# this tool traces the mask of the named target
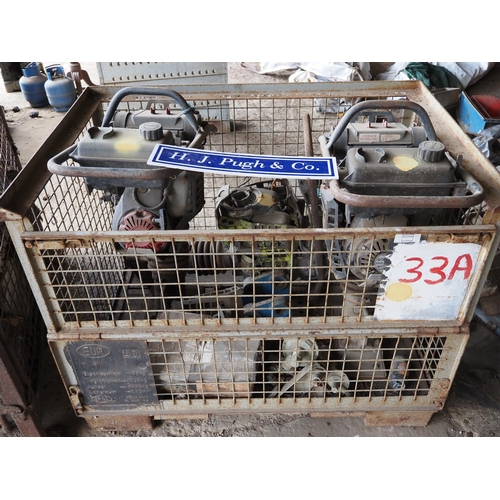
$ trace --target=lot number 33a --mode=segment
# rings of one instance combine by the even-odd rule
[[[449,258],[441,255],[435,256],[426,261],[421,257],[410,257],[405,260],[409,266],[406,270],[406,275],[398,280],[403,283],[415,283],[421,281],[429,285],[434,285],[445,282],[447,280],[452,281],[454,278],[466,280],[470,277],[473,267],[473,261],[472,257],[468,252],[457,257],[451,263]]]

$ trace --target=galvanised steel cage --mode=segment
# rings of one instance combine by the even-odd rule
[[[421,82],[352,82],[347,84],[215,85],[174,87],[217,131],[208,136],[203,149],[217,152],[298,157],[324,156],[324,142],[353,103],[372,100],[401,100],[419,104],[426,112],[454,164],[482,195],[461,207],[450,206],[428,197],[433,210],[404,224],[388,215],[357,226],[337,217],[332,185],[324,180],[313,194],[302,180],[272,179],[204,173],[204,207],[183,230],[111,230],[114,206],[98,189],[90,190],[84,178],[51,174],[46,162],[82,139],[91,127],[99,125],[116,88],[88,87],[0,201],[2,212],[48,328],[48,340],[76,412],[87,418],[166,417],[248,411],[332,413],[360,412],[367,415],[367,423],[422,425],[443,405],[468,338],[468,326],[498,243],[499,174]],[[222,214],[221,201],[231,190],[244,190],[251,186],[284,194],[292,214],[291,222],[273,221],[256,224]],[[166,106],[164,98],[137,95],[126,98],[119,109],[131,111]],[[395,113],[395,121],[410,127],[421,125],[420,117],[410,110]],[[322,204],[320,227],[312,223],[311,200],[318,195]],[[69,159],[66,165],[77,168],[78,164]]]

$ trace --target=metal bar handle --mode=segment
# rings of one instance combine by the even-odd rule
[[[119,104],[123,98],[129,95],[141,95],[166,96],[172,98],[178,103],[185,115],[193,130],[198,131],[199,125],[195,117],[195,110],[178,92],[168,89],[161,88],[135,87],[127,87],[117,92],[111,100],[102,121],[102,127],[109,127],[113,117]]]
[[[428,208],[432,207],[447,208],[468,208],[481,204],[485,197],[484,190],[470,174],[463,169],[460,169],[460,176],[466,182],[468,187],[472,194],[465,196],[392,196],[362,195],[347,192],[341,185],[337,179],[330,182],[330,188],[336,200],[346,204],[358,207],[397,208],[403,209],[408,208]]]
[[[175,174],[179,170],[161,167],[159,168],[147,168],[143,169],[131,168],[120,168],[100,167],[96,166],[92,167],[88,167],[76,165],[64,165],[63,163],[70,159],[71,155],[77,147],[77,145],[72,145],[55,156],[48,160],[47,167],[52,174],[76,177],[109,178],[123,179],[160,180],[170,177]]]
[[[416,113],[421,120],[423,128],[426,133],[429,140],[436,141],[437,137],[433,126],[427,113],[424,108],[415,102],[398,100],[394,101],[389,100],[385,101],[375,100],[373,101],[363,101],[352,106],[344,115],[337,126],[333,131],[331,136],[326,146],[330,154],[334,144],[339,139],[349,123],[358,115],[367,110],[374,110],[378,109],[383,110],[408,109]]]

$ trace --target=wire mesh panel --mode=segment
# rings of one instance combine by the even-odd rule
[[[23,269],[11,240],[7,238],[2,245],[3,257],[0,268],[0,295],[1,299],[0,318],[0,332],[2,341],[9,352],[16,360],[20,369],[29,382],[31,397],[33,397],[37,387],[39,366],[44,329],[44,325]]]
[[[168,400],[213,397],[274,399],[278,398],[342,398],[385,397],[396,394],[415,397],[428,395],[444,348],[446,338],[351,337],[316,338],[291,336],[287,338],[269,340],[240,338],[209,340],[185,340],[148,343],[157,392],[160,398]]]
[[[2,336],[2,340],[12,355],[16,357],[22,371],[31,383],[31,390],[35,392],[38,375],[38,367],[43,329],[43,322],[36,305],[27,279],[7,229],[4,222],[0,222],[0,332]],[[9,132],[4,113],[0,106],[0,193],[4,192],[22,168],[15,145]]]
[[[23,383],[23,389],[25,393],[21,395],[28,404],[33,404],[38,385],[42,341],[44,333],[44,325],[24,270],[4,222],[0,223],[0,345]],[[4,192],[22,168],[16,149],[8,129],[3,110],[0,105],[0,193]],[[4,381],[3,386],[7,394],[0,394],[0,406],[2,402],[2,397],[12,398],[11,390],[16,392],[12,387],[6,386]],[[0,426],[4,427],[11,423],[7,415],[1,414]],[[1,377],[8,381],[13,374],[2,373]],[[30,435],[27,427],[21,426],[21,431],[26,435]],[[12,401],[4,401],[5,404],[12,404]],[[3,359],[2,367],[8,362]]]
[[[267,337],[242,332],[237,336],[212,335],[139,339],[135,337],[79,341],[53,341],[51,345],[61,364],[69,363],[73,371],[65,371],[65,381],[69,393],[73,395],[77,412],[83,416],[117,414],[133,411],[160,418],[167,415],[245,411],[273,412],[298,410],[316,412],[347,412],[391,409],[435,412],[441,409],[452,378],[468,337],[468,333],[407,335],[387,334],[345,335],[325,334],[316,336],[292,333]]]
[[[26,232],[26,243],[37,267],[43,270],[42,278],[51,302],[52,312],[61,328],[81,329],[182,325],[214,326],[219,325],[283,325],[334,324],[356,327],[360,324],[380,325],[387,321],[391,326],[396,320],[409,326],[416,320],[459,325],[465,312],[464,305],[470,298],[492,240],[492,230],[456,226],[432,229],[419,227],[419,243],[415,243],[414,229],[396,232],[378,227],[366,233],[350,230],[337,230],[334,240],[329,234],[318,235],[307,230],[239,230],[214,232],[200,231],[193,233],[178,231],[167,237],[162,232],[120,233],[113,232],[105,237],[81,231],[77,238],[51,240],[44,236]],[[401,254],[405,263],[393,277],[384,271],[391,261],[377,263],[381,245],[388,248],[388,241],[394,248],[394,255]],[[405,237],[411,242],[394,245],[394,241]]]
[[[10,134],[2,107],[0,105],[0,194],[4,192],[7,187],[12,181],[16,175],[22,168],[16,149]],[[5,242],[4,244],[5,239],[8,239],[8,232],[3,221],[0,226],[0,251],[4,252]],[[2,253],[2,263],[4,258]]]

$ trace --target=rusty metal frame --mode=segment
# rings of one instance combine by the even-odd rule
[[[395,328],[416,330],[412,321],[399,321],[379,322],[368,316],[351,318],[334,316],[316,317],[311,316],[286,318],[188,319],[169,320],[128,316],[122,319],[69,319],[61,304],[71,301],[71,289],[74,285],[64,285],[65,274],[77,275],[79,271],[49,270],[45,259],[52,254],[62,268],[65,259],[84,260],[87,254],[113,262],[124,257],[112,249],[101,253],[101,248],[114,249],[124,236],[121,232],[103,232],[23,232],[19,246],[30,263],[29,267],[40,271],[31,275],[31,280],[35,280],[44,298],[42,306],[50,332],[60,333],[62,337],[67,334],[77,333],[86,336],[97,330],[102,334],[115,328],[122,328],[129,331],[139,328],[154,332],[167,328],[179,328],[179,334],[202,327],[208,331],[226,328],[230,331],[243,328],[289,328],[297,325],[306,328],[311,327],[322,329],[334,327],[340,330],[356,330],[360,328]],[[478,265],[458,317],[454,320],[425,320],[427,326],[444,326],[457,327],[467,322],[467,313],[474,304],[474,294],[484,273],[487,259],[491,252],[496,232],[493,225],[483,226],[411,227],[398,229],[397,234],[402,235],[421,234],[430,241],[477,242],[482,248],[478,261]],[[245,230],[217,231],[219,232],[197,230],[194,234],[183,231],[170,231],[168,238],[162,231],[130,232],[127,236],[137,241],[166,242],[179,243],[186,242],[193,246],[199,242],[211,242],[214,248],[218,242],[229,241],[279,241],[325,241],[332,237],[330,232],[312,229],[281,229],[278,236],[271,230],[254,230],[250,234]],[[110,288],[114,274],[123,272],[123,268],[109,269],[99,272],[109,275],[110,281],[102,293],[102,300],[96,298],[97,302],[102,303],[102,309],[96,310],[90,301],[88,308],[81,308],[80,313],[111,313],[117,296]],[[394,238],[395,232],[386,228],[371,228],[361,233],[364,238],[376,240]],[[361,235],[357,229],[335,230],[335,238],[349,240]],[[324,282],[331,285],[342,284],[342,280],[327,278]],[[146,313],[150,310],[146,304],[136,310]],[[65,290],[63,298],[58,298],[56,289]],[[196,274],[202,273],[195,267],[186,270]],[[54,281],[58,275],[63,282],[60,286]],[[118,278],[117,286],[124,286],[123,278]],[[82,284],[81,288],[84,295],[88,285]],[[211,282],[215,286],[218,281],[215,276]],[[93,284],[95,290],[105,285]],[[59,258],[57,252],[63,252]],[[81,251],[85,252],[79,257]]]
[[[377,425],[425,425],[433,414],[443,409],[450,388],[469,337],[469,328],[462,328],[459,333],[447,333],[442,329],[426,329],[417,335],[428,340],[438,336],[445,340],[438,363],[433,369],[435,373],[428,376],[429,387],[420,396],[417,391],[408,394],[385,392],[356,396],[356,390],[352,397],[336,395],[327,397],[296,396],[271,398],[259,395],[248,394],[238,397],[234,394],[221,392],[205,394],[201,392],[197,397],[159,398],[155,404],[139,405],[123,410],[111,408],[107,410],[94,409],[85,392],[81,390],[64,354],[65,346],[73,340],[50,340],[49,344],[60,369],[64,384],[76,415],[88,419],[95,417],[140,417],[149,416],[156,419],[203,417],[208,414],[273,413],[307,413],[320,416],[365,416],[368,420],[374,418],[378,421]],[[385,331],[371,332],[371,337],[406,339],[416,337],[410,335]],[[148,342],[173,341],[180,338],[175,333],[165,332],[154,337],[148,336]],[[307,333],[300,331],[288,332],[289,338],[317,338],[317,332]],[[112,336],[117,343],[121,339],[144,341],[145,337],[129,333],[128,335],[118,334]],[[335,331],[331,331],[329,337],[323,332],[323,338],[335,338],[342,337]],[[397,421],[396,415],[406,415],[405,419]],[[200,338],[188,334],[185,340]],[[385,421],[385,414],[393,415],[391,420]],[[241,332],[242,337],[247,338],[247,332]],[[426,415],[425,421],[421,422],[422,415]],[[92,345],[93,340],[89,339],[87,344]]]
[[[43,269],[40,251],[64,251],[86,246],[96,241],[112,243],[120,236],[112,232],[86,231],[37,232],[30,222],[30,210],[52,175],[47,170],[48,160],[74,143],[89,124],[100,125],[106,105],[121,87],[87,87],[73,107],[29,162],[0,200],[0,218],[6,222],[47,325],[49,343],[75,409],[78,402],[69,388],[75,384],[74,374],[62,354],[63,344],[74,340],[96,342],[105,339],[110,341],[124,339],[171,339],[190,336],[224,338],[240,335],[251,337],[314,336],[411,335],[444,335],[450,348],[449,355],[444,357],[432,393],[433,399],[420,402],[401,399],[387,400],[380,404],[370,399],[356,404],[345,399],[340,405],[329,400],[325,403],[297,401],[274,402],[265,407],[261,402],[233,399],[217,399],[200,402],[186,402],[166,403],[114,413],[120,415],[156,415],[162,418],[173,415],[223,412],[234,413],[259,411],[329,413],[377,413],[390,416],[397,412],[431,415],[442,407],[468,338],[468,325],[495,254],[500,242],[500,174],[420,81],[402,82],[367,82],[254,85],[176,85],[175,89],[188,101],[235,100],[313,99],[317,97],[363,99],[405,98],[420,104],[427,112],[434,126],[437,138],[444,143],[454,157],[462,156],[462,168],[482,185],[485,197],[485,211],[480,224],[467,226],[433,227],[431,233],[453,236],[454,232],[473,235],[484,234],[481,268],[467,296],[467,308],[456,322],[429,324],[423,326],[398,323],[387,325],[359,324],[293,324],[282,320],[270,325],[265,322],[244,322],[240,325],[215,323],[204,325],[187,321],[181,324],[138,320],[128,324],[66,324],[57,306],[48,275],[38,272]],[[323,239],[327,231],[315,228],[302,231],[305,237]],[[208,241],[214,238],[212,231],[196,231],[197,237]],[[141,96],[127,98],[127,104],[140,104]],[[77,410],[83,416],[99,416],[102,412],[89,412]],[[162,239],[166,234],[151,232],[147,237]],[[143,239],[144,234],[129,234],[132,238]],[[217,237],[229,237],[229,233],[218,232]],[[385,232],[373,230],[369,233],[381,235]],[[246,237],[236,231],[231,236]],[[167,238],[176,238],[173,231]],[[349,234],[349,230],[342,230],[342,234]],[[271,237],[263,232],[259,236]],[[412,233],[417,228],[408,228]]]

